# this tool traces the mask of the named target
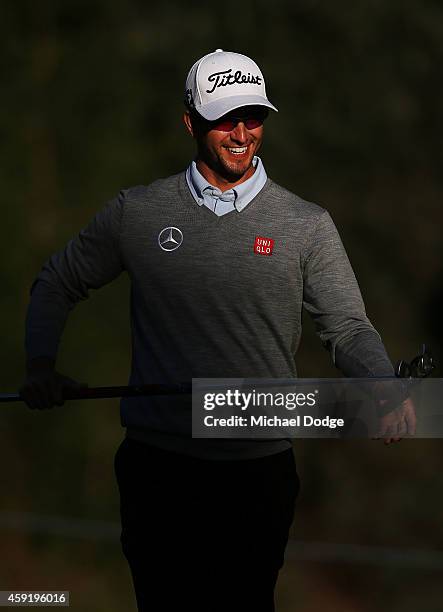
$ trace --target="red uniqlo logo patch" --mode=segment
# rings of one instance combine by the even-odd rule
[[[273,239],[260,236],[256,236],[254,246],[254,253],[263,255],[268,256],[272,255],[273,248],[274,244],[274,240]]]

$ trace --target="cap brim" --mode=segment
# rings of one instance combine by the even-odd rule
[[[275,111],[279,111],[265,98],[261,96],[254,96],[248,95],[246,96],[234,96],[213,101],[200,107],[196,105],[195,110],[204,118],[209,121],[213,121],[236,109],[247,106],[263,106]]]

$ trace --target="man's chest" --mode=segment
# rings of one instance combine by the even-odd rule
[[[302,240],[288,225],[269,218],[245,220],[237,213],[220,218],[212,217],[210,211],[196,210],[197,214],[189,214],[188,210],[172,212],[161,210],[149,215],[137,214],[127,215],[121,237],[121,249],[127,269],[134,282],[151,282],[153,287],[191,285],[197,289],[202,286],[218,288],[225,291],[245,289],[251,291],[264,286],[280,291],[302,282],[301,258]]]

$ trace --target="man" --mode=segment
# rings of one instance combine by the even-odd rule
[[[382,342],[366,316],[358,285],[332,219],[324,209],[301,199],[267,178],[259,153],[267,112],[277,110],[267,98],[263,73],[249,57],[219,49],[198,60],[187,75],[184,123],[197,144],[197,155],[184,173],[120,192],[64,250],[48,259],[33,285],[27,318],[26,337],[28,376],[21,393],[31,407],[44,408],[63,403],[63,389],[76,383],[54,371],[57,348],[69,310],[81,299],[126,271],[131,277],[131,311],[133,344],[131,384],[174,383],[201,377],[289,378],[296,376],[295,355],[300,340],[302,307],[314,318],[322,343],[328,348],[337,367],[347,376],[393,376],[393,370]],[[121,404],[122,424],[127,428],[126,437],[116,453],[115,466],[121,496],[122,546],[132,572],[139,610],[175,610],[179,606],[193,610],[271,612],[274,608],[274,589],[283,558],[299,485],[290,441],[285,439],[257,440],[192,439],[189,398],[176,397],[124,398]],[[391,442],[413,428],[413,408],[405,403],[401,411],[387,415],[383,431]]]

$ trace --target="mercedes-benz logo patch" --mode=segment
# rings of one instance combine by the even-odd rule
[[[165,251],[172,251],[178,248],[182,244],[183,240],[183,234],[180,229],[171,226],[163,229],[159,234],[158,239],[158,243],[161,249]]]

